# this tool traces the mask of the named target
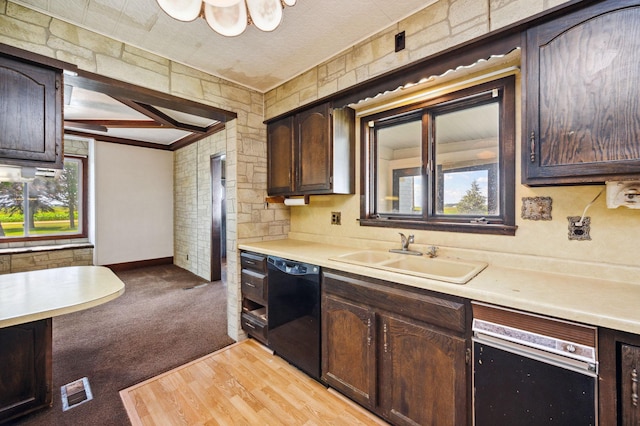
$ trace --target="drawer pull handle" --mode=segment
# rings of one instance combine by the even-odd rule
[[[383,326],[384,347],[384,352],[387,353],[388,353],[388,335],[387,337],[388,330],[387,323],[384,323]]]
[[[631,398],[632,400],[632,405],[635,407],[639,406],[638,405],[638,398],[639,400],[638,391],[638,374],[637,369],[633,368],[631,372],[632,390]]]
[[[530,135],[530,160],[533,164],[536,160],[536,152],[535,148],[536,142],[535,131],[532,131]]]
[[[256,329],[256,327],[250,323],[249,322],[245,322],[245,325],[250,328],[252,329]]]
[[[257,287],[253,284],[249,282],[244,282],[245,285],[249,287],[255,288]]]

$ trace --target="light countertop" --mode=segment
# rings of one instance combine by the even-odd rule
[[[76,266],[0,275],[0,328],[29,322],[87,309],[107,302],[116,298],[125,292],[124,283],[108,268],[101,266]]]
[[[483,260],[490,265],[466,284],[455,284],[334,261],[329,258],[356,251],[362,248],[349,247],[291,239],[240,244],[239,248],[260,253],[318,265],[322,267],[339,270],[475,300],[597,326],[640,334],[640,268],[609,265],[585,264],[569,261],[542,260],[534,257],[487,254],[451,250],[443,252],[443,257],[458,257],[471,260]]]

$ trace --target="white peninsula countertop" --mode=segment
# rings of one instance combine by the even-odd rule
[[[636,267],[572,261],[502,253],[488,253],[470,250],[441,248],[439,256],[484,261],[489,266],[465,284],[456,284],[335,261],[330,258],[364,249],[360,247],[349,247],[289,238],[282,240],[267,241],[241,244],[240,249],[318,265],[324,267],[402,284],[530,312],[617,330],[640,334],[640,268]]]
[[[74,266],[26,272],[15,273],[0,275],[0,328],[16,325],[78,311],[99,305],[119,297],[125,290],[124,283],[109,269],[103,266]]]

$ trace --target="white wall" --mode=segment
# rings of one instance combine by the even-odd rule
[[[168,257],[173,256],[173,152],[102,142],[95,142],[95,240],[94,261],[95,265],[105,265]]]

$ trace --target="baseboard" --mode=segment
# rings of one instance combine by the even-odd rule
[[[136,269],[146,267],[164,265],[169,264],[173,264],[173,257],[166,257],[164,258],[160,258],[129,262],[121,263],[116,264],[104,265],[110,269],[114,272],[118,272]]]

